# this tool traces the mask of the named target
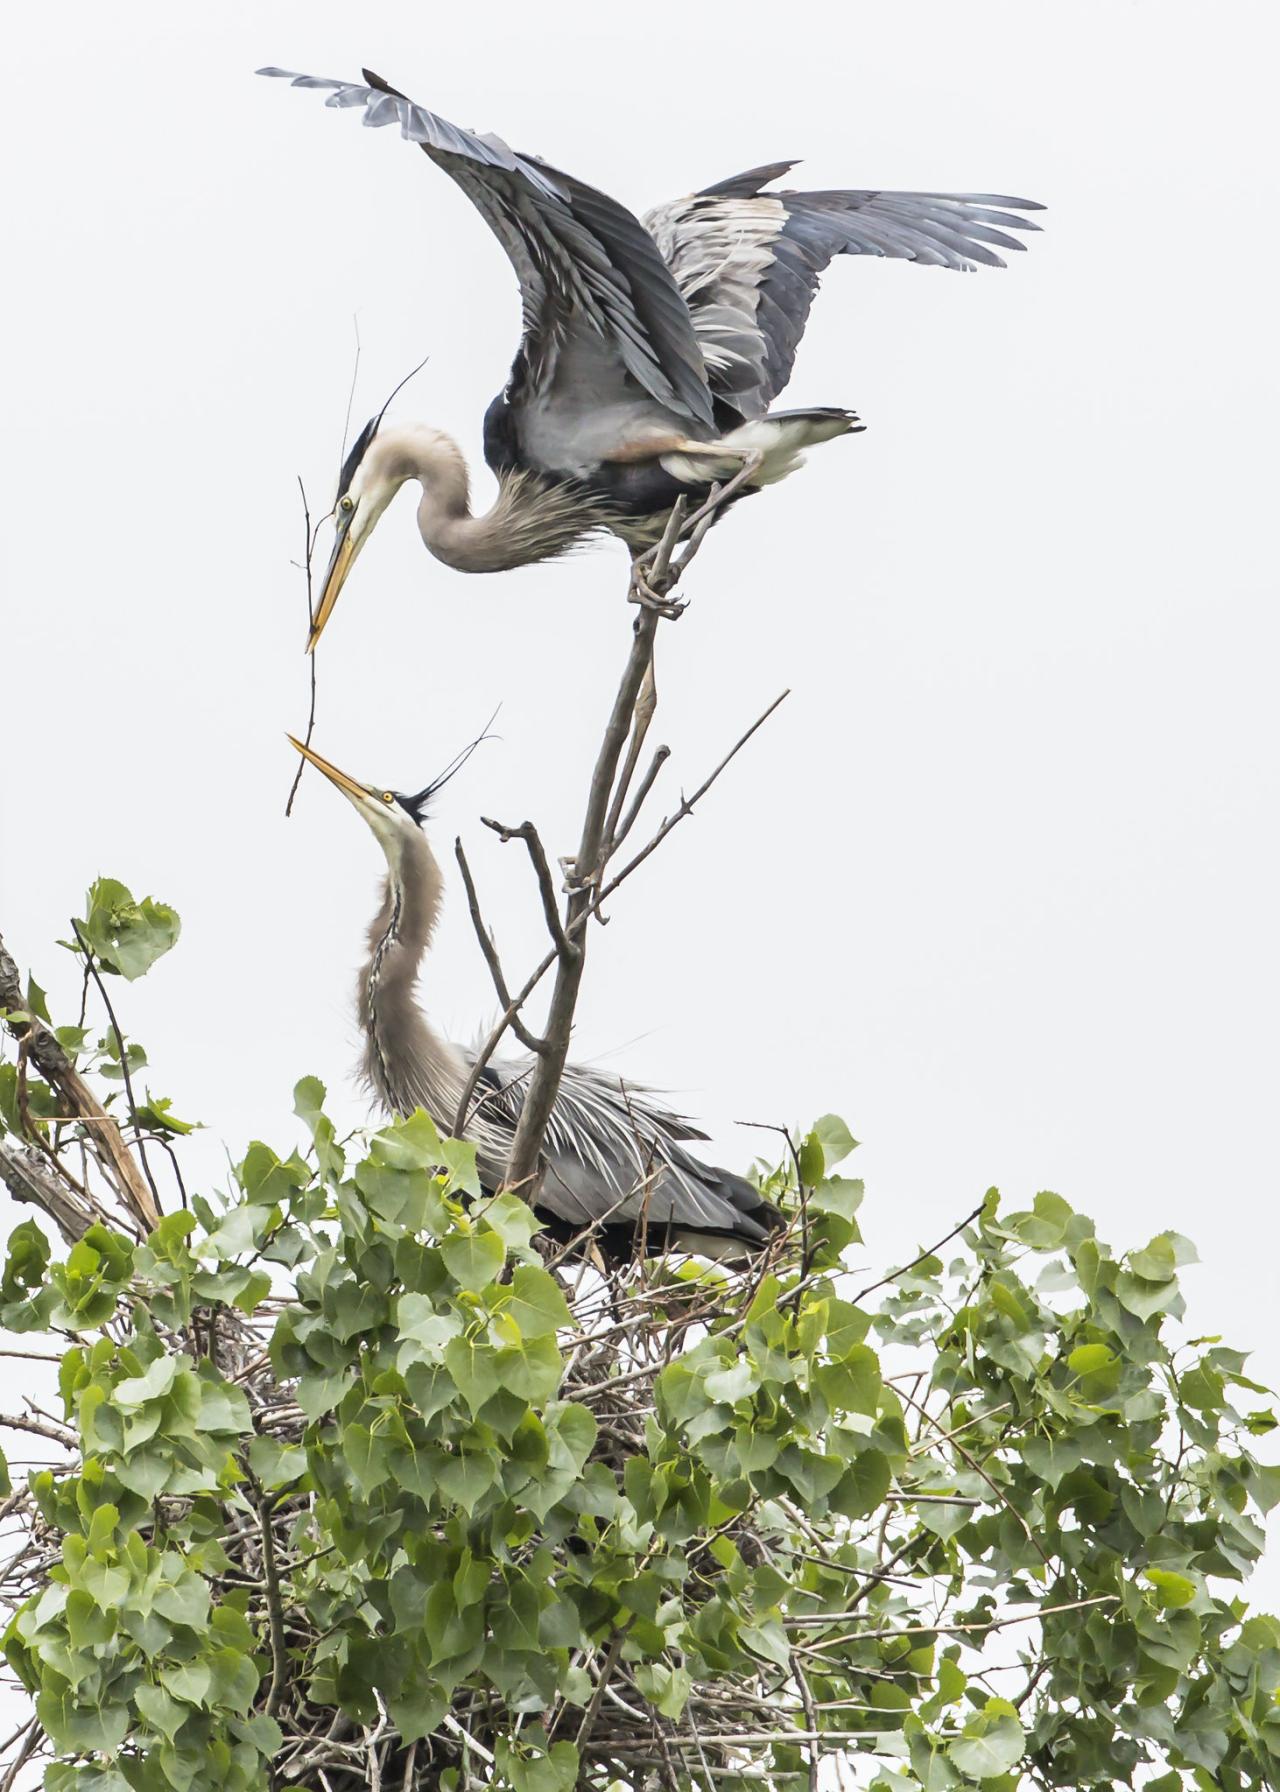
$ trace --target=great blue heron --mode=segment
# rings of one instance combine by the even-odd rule
[[[1005,265],[995,250],[1025,247],[1010,231],[1039,228],[1017,212],[1043,209],[1034,201],[990,195],[866,190],[764,191],[795,164],[776,162],[727,179],[648,213],[643,223],[614,200],[533,156],[516,153],[497,137],[470,133],[417,105],[366,69],[363,85],[268,68],[258,72],[329,92],[329,106],[363,109],[366,126],[392,124],[454,178],[488,222],[515,267],[523,300],[523,338],[506,388],[485,414],[485,457],[500,482],[496,500],[484,516],[471,514],[467,465],[451,438],[426,426],[365,426],[342,467],[335,507],[336,541],[308,643],[314,648],[363,543],[402,483],[420,481],[419,528],[431,554],[462,571],[489,572],[553,557],[594,531],[611,530],[637,551],[653,543],[678,495],[701,496],[749,463],[740,496],[787,476],[809,446],[862,428],[852,412],[834,408],[769,411],[787,382],[821,274],[836,254],[886,255],[956,269]]]
[[[685,1142],[706,1136],[657,1104],[644,1092],[583,1067],[566,1066],[546,1138],[544,1174],[533,1206],[558,1237],[571,1237],[590,1227],[611,1255],[628,1255],[641,1243],[648,1249],[675,1249],[733,1261],[759,1250],[781,1223],[781,1215],[744,1178],[702,1162],[685,1149]],[[392,1115],[407,1116],[421,1106],[445,1133],[451,1130],[474,1060],[465,1049],[436,1035],[415,997],[416,981],[442,905],[443,877],[422,826],[427,803],[444,778],[413,795],[358,782],[290,735],[291,743],[349,799],[377,838],[387,862],[383,899],[368,932],[370,952],[357,984],[358,1015],[365,1038],[363,1074],[378,1099]],[[489,1189],[500,1187],[533,1060],[494,1059],[481,1073],[475,1116],[466,1130],[476,1143],[481,1181]]]

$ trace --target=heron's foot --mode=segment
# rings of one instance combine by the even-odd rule
[[[687,600],[674,599],[655,590],[650,585],[638,565],[633,565],[628,601],[651,611],[666,619],[677,619],[687,606]]]

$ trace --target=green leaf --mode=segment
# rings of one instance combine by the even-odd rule
[[[464,1291],[479,1292],[488,1287],[502,1269],[506,1257],[502,1238],[492,1230],[474,1230],[466,1233],[458,1233],[443,1242],[441,1253],[449,1273]]]
[[[199,1123],[182,1120],[172,1112],[172,1102],[167,1098],[148,1095],[147,1099],[137,1106],[137,1116],[141,1125],[162,1134],[179,1136],[189,1134],[198,1128]]]
[[[512,1280],[512,1297],[506,1309],[515,1320],[524,1339],[535,1338],[571,1327],[575,1321],[558,1284],[542,1266],[521,1264],[515,1268]]]
[[[1191,1603],[1196,1596],[1197,1589],[1193,1581],[1178,1573],[1158,1568],[1148,1568],[1143,1571],[1145,1577],[1155,1589],[1157,1606],[1162,1610],[1178,1609]]]
[[[834,1176],[820,1181],[811,1191],[808,1198],[808,1204],[811,1211],[834,1214],[843,1219],[851,1221],[862,1204],[865,1191],[863,1181]]]
[[[1009,1772],[1022,1757],[1025,1749],[1025,1737],[1013,1706],[1001,1699],[988,1699],[983,1710],[973,1715],[964,1726],[963,1734],[948,1744],[947,1752],[954,1765],[972,1778],[982,1780],[991,1779]]]
[[[867,1516],[881,1506],[890,1487],[892,1476],[889,1458],[878,1449],[867,1449],[858,1455],[850,1468],[828,1495],[828,1502],[832,1510],[850,1518],[859,1518]]]
[[[110,878],[100,878],[90,888],[80,929],[103,968],[133,980],[141,976],[177,942],[181,922],[173,909],[148,897],[138,903],[124,885]]]
[[[662,1662],[646,1662],[638,1665],[634,1671],[635,1682],[644,1697],[663,1715],[677,1721],[682,1715],[692,1689],[692,1677],[684,1667],[672,1667]]]
[[[857,1147],[858,1141],[854,1139],[846,1123],[837,1115],[829,1114],[817,1119],[811,1130],[812,1135],[821,1147],[825,1168],[829,1170],[835,1167]]]
[[[554,1339],[551,1335],[542,1335],[502,1349],[495,1354],[494,1367],[501,1386],[520,1399],[539,1406],[553,1397],[558,1387],[564,1362]]]
[[[161,1355],[153,1361],[143,1375],[124,1379],[116,1384],[113,1396],[117,1405],[127,1408],[143,1405],[168,1393],[180,1368],[180,1358]]]
[[[114,1753],[123,1741],[130,1725],[126,1707],[99,1701],[80,1705],[69,1688],[40,1692],[36,1702],[38,1719],[60,1750],[69,1753]]]
[[[160,1685],[144,1683],[135,1688],[134,1701],[137,1709],[148,1725],[172,1742],[189,1715],[189,1710],[177,1701]]]
[[[1129,1254],[1127,1262],[1133,1274],[1148,1281],[1159,1282],[1174,1278],[1177,1269],[1199,1261],[1198,1254],[1189,1240],[1174,1232],[1169,1231],[1160,1234],[1144,1248]]]
[[[486,1201],[477,1211],[477,1216],[481,1218],[498,1233],[509,1251],[518,1255],[527,1250],[534,1235],[543,1229],[543,1225],[526,1202],[510,1192],[504,1192]]]
[[[6,1303],[16,1303],[23,1300],[44,1281],[51,1254],[49,1244],[42,1231],[32,1218],[17,1224],[9,1236],[7,1257],[0,1289],[0,1295]]]

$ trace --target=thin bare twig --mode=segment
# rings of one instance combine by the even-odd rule
[[[852,1297],[853,1305],[859,1305],[873,1293],[886,1286],[935,1254],[982,1214],[985,1206],[985,1200],[934,1244],[922,1251],[908,1263],[892,1270],[875,1282],[865,1287]]]
[[[303,565],[309,624],[309,630],[314,629],[314,611],[312,566],[316,536],[313,530],[305,486],[299,474],[297,482],[303,506],[305,555]],[[316,669],[316,654],[307,655],[309,663],[310,702],[307,724],[303,739],[304,745],[310,746],[315,723],[317,692]],[[306,763],[305,759],[300,755],[287,800],[285,811],[286,819],[290,816]],[[360,349],[357,331],[356,365],[353,371],[351,393],[354,394],[355,378],[358,370]],[[349,395],[347,417],[349,425],[351,399]],[[344,444],[346,430],[344,425]]]
[[[481,914],[477,892],[460,836],[455,841],[455,854],[464,880],[473,927],[500,1002],[510,1014],[509,1026],[528,1050],[540,1055],[547,1049],[546,1042],[534,1035],[518,1017],[518,1003],[513,1003],[496,947]]]
[[[498,834],[504,844],[515,838],[524,840],[536,875],[543,906],[545,924],[557,951],[574,952],[580,949],[565,934],[559,914],[557,894],[544,847],[533,823],[528,820],[516,826],[507,826],[487,817],[481,817],[483,824]]]
[[[157,1217],[163,1212],[160,1196],[146,1155],[128,1061],[125,1040],[92,950],[77,920],[73,917],[70,923],[83,952],[94,983],[103,1002],[116,1043],[125,1093],[142,1169],[154,1200]]]
[[[738,753],[776,709],[788,693],[784,692],[755,721],[678,811],[664,823],[658,835],[594,896],[584,910],[566,924],[565,931],[570,940],[577,938],[588,920],[600,907],[639,867],[678,823],[690,814]],[[455,1136],[464,1136],[471,1114],[471,1103],[483,1072],[512,1022],[547,973],[558,960],[554,946],[535,967],[520,990],[509,1001],[475,1056],[456,1111],[453,1128]]]

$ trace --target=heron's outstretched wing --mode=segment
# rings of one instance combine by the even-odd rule
[[[363,107],[366,126],[398,124],[402,133],[456,180],[487,221],[513,263],[521,288],[524,315],[523,372],[536,391],[552,382],[558,350],[568,336],[585,329],[603,340],[642,389],[670,409],[706,424],[712,420],[712,405],[700,347],[685,301],[647,231],[632,214],[609,197],[534,158],[514,152],[497,136],[473,134],[424,109],[366,70],[363,84],[306,75],[271,67],[257,72],[327,92],[330,107]]]
[[[703,351],[711,387],[720,405],[748,420],[762,415],[787,382],[822,273],[836,254],[863,254],[906,259],[954,269],[1005,265],[996,249],[1021,250],[1025,245],[1008,230],[1038,230],[1038,225],[1016,213],[1044,209],[1034,201],[993,195],[876,191],[761,191],[795,164],[780,162],[748,171],[647,213],[644,219],[689,306]]]

